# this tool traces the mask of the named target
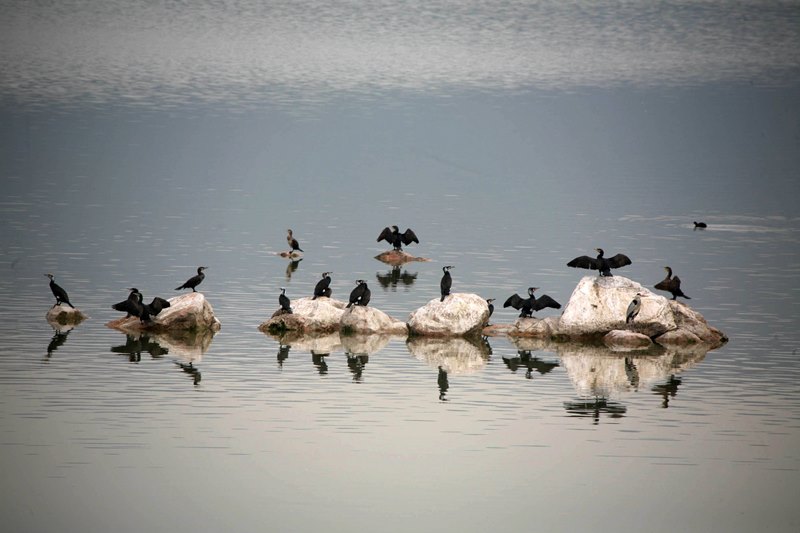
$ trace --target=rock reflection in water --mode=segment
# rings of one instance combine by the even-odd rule
[[[479,338],[463,338],[409,337],[406,343],[409,352],[415,357],[425,362],[433,368],[442,368],[449,374],[468,374],[482,370],[489,356],[489,351],[488,343]]]
[[[353,381],[357,382],[361,382],[364,366],[369,362],[369,356],[365,354],[356,354],[346,353],[347,357],[347,365],[353,375]]]
[[[402,285],[408,287],[415,283],[418,273],[411,273],[407,270],[403,269],[400,265],[395,265],[391,270],[384,274],[376,273],[376,277],[379,284],[385,289],[395,291],[398,285]]]
[[[563,403],[566,410],[570,415],[582,417],[591,417],[595,425],[599,424],[601,414],[605,414],[611,419],[623,418],[628,409],[623,404],[609,400],[605,398],[596,398],[592,399],[578,400]]]

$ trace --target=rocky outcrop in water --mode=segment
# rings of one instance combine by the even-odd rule
[[[206,331],[215,332],[220,329],[221,324],[214,314],[213,308],[201,292],[192,292],[169,299],[170,307],[164,309],[149,322],[142,323],[139,318],[135,317],[122,318],[108,322],[106,326],[128,333],[145,331],[150,332],[175,334],[179,340],[182,332],[192,333]]]
[[[393,319],[385,313],[376,308],[363,306],[354,305],[349,308],[346,308],[340,319],[341,328],[344,333],[356,333],[367,334],[371,333],[392,334],[404,335],[408,333],[408,327],[404,322]]]
[[[340,322],[347,304],[341,301],[326,297],[319,297],[315,299],[305,297],[291,301],[293,313],[286,313],[280,310],[276,311],[271,318],[260,325],[258,330],[271,332],[292,331],[307,333],[328,333],[338,331],[340,327]]]
[[[489,319],[489,308],[485,299],[475,294],[467,293],[452,293],[442,301],[438,298],[431,300],[425,305],[411,313],[408,323],[410,333],[414,335],[431,336],[459,336],[478,335]]]
[[[401,265],[408,262],[429,261],[429,259],[421,257],[417,257],[400,250],[391,250],[382,253],[374,257],[378,260],[391,265]]]
[[[78,309],[63,304],[59,304],[47,310],[46,319],[51,325],[59,325],[63,326],[70,325],[78,325],[89,317]]]

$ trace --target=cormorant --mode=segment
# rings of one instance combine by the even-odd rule
[[[408,245],[412,243],[412,242],[419,243],[419,240],[413,230],[408,227],[404,233],[399,233],[399,227],[395,225],[384,228],[378,237],[377,242],[384,240],[391,244],[392,244],[394,250],[401,251],[403,244]]]
[[[537,311],[549,307],[557,309],[561,308],[560,304],[547,295],[543,295],[537,299],[533,294],[539,287],[529,287],[528,292],[529,298],[523,299],[516,293],[509,297],[504,303],[504,307],[512,307],[521,311],[519,317],[531,317],[533,311]]]
[[[349,298],[348,308],[354,305],[367,306],[371,297],[371,292],[365,280],[356,280],[357,285],[351,292]]]
[[[197,268],[197,275],[193,276],[182,285],[176,288],[175,290],[179,290],[187,288],[191,288],[193,292],[196,292],[195,288],[204,280],[205,276],[206,275],[202,272],[209,267],[202,266]]]
[[[288,243],[290,247],[290,254],[296,251],[304,252],[299,245],[298,241],[293,237],[293,233],[291,229],[286,230],[288,233],[286,238]]]
[[[143,304],[143,305],[149,316],[156,316],[164,309],[170,307],[170,302],[162,298],[158,297],[154,297],[150,304]]]
[[[142,303],[142,295],[137,288],[129,288],[130,293],[127,299],[116,304],[112,305],[112,309],[126,313],[126,318],[133,316],[139,317],[141,320],[146,311]]]
[[[322,296],[329,297],[331,296],[332,292],[329,286],[331,282],[330,274],[333,272],[323,272],[322,275],[322,279],[318,281],[314,289],[313,294],[312,300]]]
[[[488,303],[489,313],[489,318],[491,317],[494,311],[494,307],[493,302],[496,300],[493,298],[489,299],[486,299],[487,305]]]
[[[49,285],[52,292],[56,299],[56,303],[52,306],[54,307],[63,303],[68,305],[74,309],[74,307],[69,300],[68,294],[62,287],[55,283],[53,274],[46,274],[44,275],[50,279]]]
[[[290,305],[290,300],[285,294],[286,288],[280,287],[281,293],[278,298],[281,309],[284,313],[290,314],[294,313],[293,312]]]
[[[698,229],[699,228],[703,229],[707,228],[707,224],[704,222],[700,222],[694,221],[694,229]]]
[[[632,264],[631,260],[625,254],[618,254],[609,258],[605,258],[603,248],[595,248],[598,253],[597,258],[592,258],[588,256],[579,256],[566,264],[570,267],[599,270],[599,276],[612,276],[610,269],[617,268]]]
[[[675,301],[678,296],[688,299],[692,299],[684,294],[681,289],[681,281],[679,277],[672,275],[672,269],[668,266],[663,267],[667,273],[665,279],[654,286],[655,289],[666,291],[671,293],[673,297],[671,298]]]
[[[639,313],[641,308],[641,297],[646,296],[641,293],[637,293],[629,305],[626,312],[626,317],[625,321],[627,325],[633,321]]]
[[[444,301],[445,297],[449,295],[452,283],[452,279],[449,270],[456,267],[447,265],[442,268],[444,274],[440,282],[441,300],[439,301]]]

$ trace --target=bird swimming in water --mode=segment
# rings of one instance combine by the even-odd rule
[[[629,305],[626,312],[626,318],[625,320],[626,324],[632,323],[633,321],[639,313],[641,308],[641,298],[646,295],[642,293],[637,293]]]
[[[322,279],[318,281],[314,289],[313,294],[312,301],[318,297],[331,297],[332,291],[330,288],[331,279],[330,275],[333,272],[322,272]]]
[[[504,303],[504,307],[512,307],[521,311],[519,317],[532,317],[532,312],[540,310],[548,307],[558,309],[562,306],[548,295],[543,295],[537,299],[533,294],[539,287],[529,287],[528,292],[529,298],[523,299],[516,293],[509,297]]]
[[[707,228],[707,224],[704,222],[699,222],[695,221],[693,223],[694,225],[694,229],[699,229],[697,228],[703,229]]]
[[[354,305],[361,306],[367,306],[371,297],[371,292],[365,280],[356,280],[356,287],[351,292],[349,298],[349,302],[346,307],[348,308]]]
[[[665,279],[654,286],[655,289],[666,291],[672,293],[672,300],[676,300],[678,296],[688,299],[692,299],[684,294],[681,289],[681,279],[677,276],[673,276],[673,270],[668,266],[663,267],[667,273]]]
[[[610,277],[612,276],[610,268],[618,268],[632,264],[631,260],[624,254],[618,254],[609,258],[605,258],[603,248],[595,248],[598,253],[597,258],[592,258],[588,256],[580,256],[567,263],[569,267],[599,270],[599,275]]]
[[[286,289],[282,287],[280,289],[281,292],[278,299],[282,311],[287,314],[292,314],[293,312],[290,305],[290,300],[285,294]]]
[[[298,241],[293,236],[293,231],[290,229],[287,230],[288,233],[286,238],[287,242],[290,247],[290,254],[296,251],[303,252],[299,245]]]
[[[173,290],[179,290],[189,288],[191,288],[194,293],[196,288],[204,279],[206,275],[202,272],[209,267],[202,266],[197,268],[197,274],[188,280],[182,285]]]
[[[378,237],[377,242],[384,240],[392,245],[394,250],[401,251],[403,244],[408,245],[412,243],[419,243],[419,240],[413,230],[408,227],[404,233],[399,233],[399,227],[394,224],[393,226],[384,228]]]
[[[44,275],[50,279],[49,285],[51,290],[53,294],[56,299],[56,303],[52,306],[54,307],[63,303],[68,305],[74,309],[74,307],[69,300],[68,294],[62,287],[55,283],[53,274],[46,274]]]
[[[440,282],[441,300],[439,301],[444,301],[445,297],[449,295],[452,284],[452,279],[449,270],[456,267],[448,265],[442,268],[444,274]]]

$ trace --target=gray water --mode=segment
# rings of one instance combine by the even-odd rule
[[[800,149],[800,5],[796,2],[378,2],[126,3],[121,2],[3,2],[0,23],[0,251],[0,511],[4,531],[310,531],[555,531],[796,531],[800,518],[795,502],[800,483],[800,393],[798,281],[800,277]],[[344,300],[357,278],[369,281],[373,305],[400,320],[437,295],[442,264],[455,264],[453,289],[500,300],[533,284],[563,304],[585,272],[566,268],[566,262],[599,246],[634,259],[620,274],[652,287],[669,264],[681,278],[690,304],[731,339],[720,349],[685,357],[610,358],[607,354],[494,338],[478,346],[451,345],[450,351],[477,355],[437,359],[425,345],[401,338],[276,340],[256,329],[276,309],[279,286],[292,298],[308,296],[322,271],[333,271],[334,296]],[[171,296],[199,265],[209,266],[201,288],[223,326],[208,344],[180,346],[158,338],[131,338],[104,325],[120,315],[109,307],[135,285],[149,296]],[[422,241],[408,251],[432,259],[394,271],[373,257],[387,248],[374,239],[390,223],[413,228]],[[90,319],[69,331],[55,331],[43,317],[53,302],[44,274],[51,272]],[[306,253],[295,266],[279,256],[291,226]],[[511,323],[517,313],[497,307],[492,323]],[[446,391],[438,383],[438,365],[450,369]]]

